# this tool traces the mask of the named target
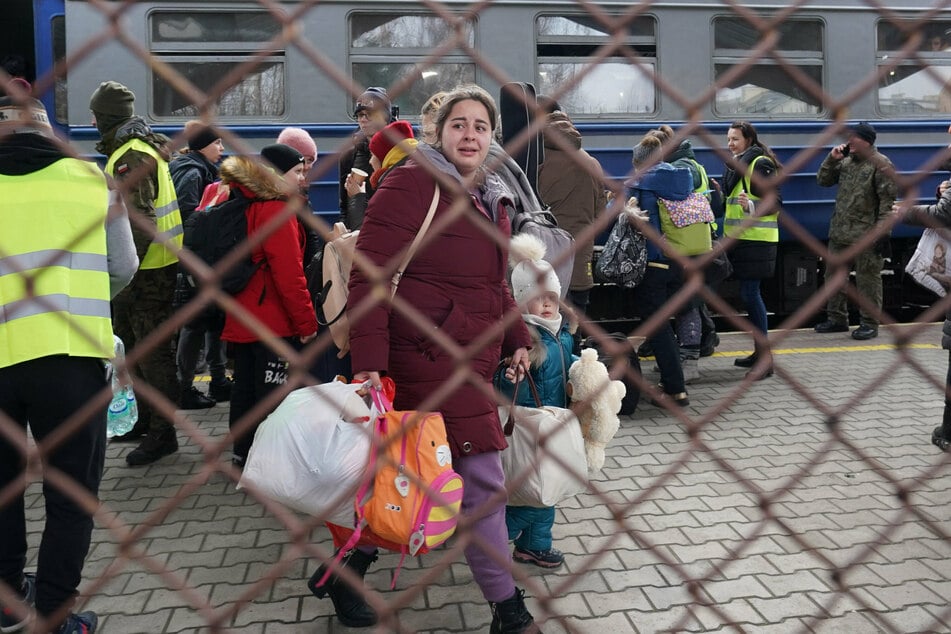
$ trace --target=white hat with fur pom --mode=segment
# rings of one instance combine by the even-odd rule
[[[523,307],[531,300],[546,292],[550,292],[561,297],[561,285],[557,276],[551,265],[543,259],[546,251],[545,245],[535,236],[522,233],[511,238],[509,259],[513,266],[511,277],[511,286],[514,299],[519,306]]]

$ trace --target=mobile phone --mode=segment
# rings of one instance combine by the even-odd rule
[[[848,156],[850,153],[850,147],[847,143],[845,144],[844,144],[841,150],[841,152],[844,156]]]

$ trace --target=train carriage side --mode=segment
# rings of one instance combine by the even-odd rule
[[[713,148],[722,148],[729,121],[749,119],[785,163],[800,163],[788,171],[783,193],[786,213],[822,240],[827,232],[836,190],[817,187],[814,172],[836,137],[823,135],[836,114],[845,123],[868,119],[879,129],[879,146],[903,174],[913,174],[945,145],[947,121],[921,79],[923,63],[951,70],[951,52],[924,52],[875,81],[841,112],[833,113],[827,99],[799,86],[770,57],[756,63],[728,87],[695,104],[716,79],[744,60],[760,39],[759,31],[721,2],[665,1],[646,5],[628,24],[622,40],[659,79],[656,83],[621,54],[611,55],[580,79],[575,76],[611,37],[610,30],[575,2],[556,0],[549,3],[494,1],[464,26],[464,43],[424,70],[395,100],[414,124],[421,99],[457,80],[475,81],[497,95],[501,79],[530,81],[547,93],[569,78],[579,83],[561,96],[585,138],[585,145],[612,178],[623,179],[630,171],[630,149],[645,130],[665,122],[677,127],[697,123],[692,138],[699,159],[713,176],[722,173],[722,161]],[[392,86],[424,60],[452,29],[419,2],[344,2],[328,0],[301,14],[298,26],[306,45],[278,43],[236,88],[219,100],[217,118],[242,141],[231,149],[255,149],[271,141],[285,125],[303,126],[316,137],[321,151],[311,195],[316,211],[331,223],[337,214],[337,173],[333,155],[356,127],[348,117],[352,96],[336,82],[340,75],[352,78],[355,90],[364,85]],[[122,35],[189,78],[199,90],[206,90],[280,33],[280,25],[254,0],[207,2],[164,0],[122,6]],[[35,5],[37,29],[46,28],[45,14],[65,11],[65,51],[85,55],[69,67],[67,108],[66,82],[59,82],[55,103],[72,140],[91,154],[98,135],[88,123],[87,97],[100,81],[113,78],[130,86],[139,97],[138,110],[155,128],[174,135],[185,120],[199,114],[144,60],[129,50],[120,38],[108,36],[87,51],[86,44],[109,31],[98,4],[81,0],[45,0]],[[833,99],[847,95],[895,55],[905,35],[861,0],[799,8],[778,26],[777,52]],[[783,232],[781,273],[766,291],[770,311],[783,314],[796,308],[817,284],[814,258]],[[895,261],[886,288],[886,308],[929,301],[913,285],[901,283],[900,268],[914,244],[915,233],[907,228],[896,233]],[[934,10],[921,30],[930,38],[951,29],[951,10]],[[888,3],[901,18],[924,16],[928,8],[908,1]],[[776,15],[787,4],[776,0],[746,6],[760,15]],[[598,5],[613,17],[638,8],[628,3],[605,2]],[[917,192],[927,200],[941,176],[929,174]],[[463,15],[470,3],[448,0],[449,9]],[[297,13],[298,3],[281,4],[287,16]],[[483,60],[472,61],[470,50]]]

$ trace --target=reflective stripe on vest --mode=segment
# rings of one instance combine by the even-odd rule
[[[758,217],[743,230],[740,225],[751,218],[739,203],[739,194],[745,191],[749,199],[756,202],[761,199],[754,195],[751,190],[750,179],[757,161],[766,157],[762,155],[755,158],[750,164],[744,177],[737,182],[727,199],[724,221],[724,233],[728,236],[744,240],[771,242],[778,242],[779,238],[778,212],[768,215]]]
[[[165,267],[178,262],[177,254],[163,245],[166,239],[181,249],[183,242],[183,233],[181,215],[168,164],[151,145],[140,139],[134,137],[112,153],[106,165],[106,171],[115,177],[115,162],[130,149],[150,155],[155,160],[157,167],[158,193],[154,203],[154,209],[158,234],[151,243],[140,265],[139,269],[156,269]]]
[[[111,326],[110,293],[105,227],[109,195],[104,175],[94,164],[71,158],[63,158],[41,170],[22,176],[0,175],[0,255],[0,368],[48,356],[65,355],[80,357],[110,358],[113,351],[113,335]]]

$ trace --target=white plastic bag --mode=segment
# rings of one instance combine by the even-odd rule
[[[354,496],[368,464],[370,449],[371,421],[376,412],[356,393],[362,386],[335,382],[293,390],[259,427],[237,488],[245,488],[249,483],[271,498],[291,508],[343,525],[352,525]]]

